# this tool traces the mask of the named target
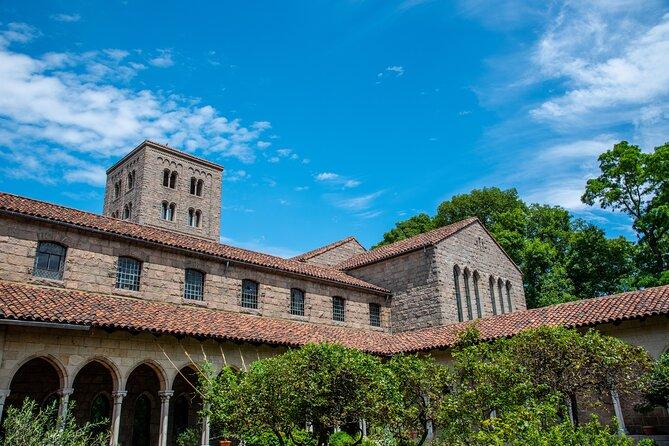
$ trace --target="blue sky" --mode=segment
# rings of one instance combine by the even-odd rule
[[[631,0],[579,2],[372,0],[281,2],[143,2],[17,1],[0,1],[0,189],[95,212],[101,212],[105,168],[145,138],[167,143],[224,165],[222,241],[287,257],[352,234],[368,247],[397,221],[422,211],[432,213],[440,201],[479,186],[516,187],[526,201],[563,205],[580,217],[605,227],[610,235],[630,234],[626,218],[583,206],[579,201],[586,179],[596,173],[596,155],[624,138],[649,150],[669,139],[669,2]]]

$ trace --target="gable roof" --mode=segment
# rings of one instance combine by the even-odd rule
[[[45,202],[0,192],[0,213],[7,213],[74,227],[85,230],[128,238],[136,241],[145,242],[205,255],[217,257],[223,261],[228,261],[275,270],[365,290],[379,294],[390,294],[387,290],[351,276],[339,270],[247,250],[151,226],[143,225],[73,209]]]
[[[669,314],[669,285],[592,299],[576,301],[537,309],[509,313],[461,323],[395,334],[369,329],[360,329],[274,318],[146,300],[19,283],[0,281],[0,319],[74,324],[99,328],[114,329],[206,338],[237,342],[246,342],[295,347],[308,343],[331,342],[381,355],[452,348],[458,340],[458,335],[470,325],[475,322],[483,341],[512,336],[523,330],[547,325],[576,328]]]
[[[364,250],[366,250],[358,241],[355,237],[350,236],[343,239],[301,254],[291,258],[294,260],[306,261],[313,258],[344,245],[350,242],[354,242],[358,245]]]
[[[348,270],[384,260],[414,251],[425,247],[434,245],[451,236],[461,230],[479,221],[476,217],[472,217],[415,236],[386,245],[377,248],[355,256],[337,265],[337,267],[343,270]]]

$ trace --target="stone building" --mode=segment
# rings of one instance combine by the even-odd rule
[[[57,400],[62,412],[74,401],[74,416],[80,421],[108,419],[113,445],[174,445],[177,434],[187,427],[200,426],[203,446],[215,442],[206,420],[197,419],[201,403],[192,387],[197,364],[206,358],[219,368],[228,365],[244,370],[253,361],[311,342],[331,341],[383,356],[401,352],[424,352],[448,362],[450,349],[462,328],[475,319],[485,340],[514,335],[521,330],[546,324],[573,327],[593,327],[646,348],[656,357],[668,348],[669,286],[526,311],[521,272],[477,219],[469,219],[368,252],[353,236],[288,260],[219,243],[222,167],[166,146],[145,141],[108,170],[103,216],[0,192],[0,407],[15,406],[28,396],[41,403]],[[638,430],[644,421],[626,407],[609,400],[608,413],[623,411],[629,431]],[[669,425],[666,411],[658,410],[653,421],[661,430]]]

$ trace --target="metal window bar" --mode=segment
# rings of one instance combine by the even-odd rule
[[[291,289],[290,312],[293,315],[304,316],[304,310],[305,306],[304,297],[304,292],[299,289]]]
[[[196,270],[191,269],[187,269],[185,275],[184,298],[194,300],[203,300],[204,274]]]
[[[241,306],[246,308],[258,309],[258,285],[256,282],[249,280],[244,280],[242,286]]]
[[[135,291],[139,291],[141,270],[141,263],[137,260],[127,257],[119,257],[117,267],[116,288]]]
[[[370,325],[376,327],[380,327],[381,325],[380,310],[380,305],[375,303],[370,303],[369,306]]]
[[[345,303],[343,298],[339,297],[333,297],[333,321],[345,322]]]
[[[65,252],[65,248],[62,246],[55,243],[47,242],[41,242],[38,246],[33,271],[33,275],[44,278],[57,280],[61,280],[63,275]]]

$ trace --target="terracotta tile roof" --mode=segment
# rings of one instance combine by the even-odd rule
[[[90,293],[73,290],[0,281],[0,318],[9,319],[88,325],[93,327],[152,332],[158,334],[184,335],[232,341],[259,343],[272,345],[297,346],[312,342],[333,342],[372,353],[388,354],[450,348],[457,340],[458,334],[473,322],[466,322],[411,332],[390,334],[374,330],[358,329],[264,317],[197,307]],[[669,315],[669,284],[661,287],[512,313],[480,319],[476,323],[483,339],[488,340],[515,335],[525,329],[548,325],[574,328],[661,315]]]
[[[409,238],[359,254],[337,265],[337,267],[343,270],[353,269],[358,267],[394,257],[429,246],[436,244],[456,233],[466,227],[478,221],[477,217],[473,217]]]
[[[246,314],[152,301],[49,287],[6,282],[0,282],[0,314],[2,318],[46,322],[75,324],[101,328],[143,331],[158,334],[184,335],[225,340],[288,346],[299,346],[307,343],[328,341],[374,353],[384,353],[388,334],[378,331],[355,329],[345,327],[270,318]]]
[[[298,260],[305,261],[339,247],[352,241],[356,243],[364,249],[365,249],[357,240],[354,236],[350,236],[343,239],[329,244],[315,249],[301,254],[291,258],[294,260]]]
[[[40,201],[0,192],[0,212],[7,212],[31,218],[37,218],[90,230],[126,237],[133,239],[217,257],[222,259],[281,271],[383,294],[390,294],[387,290],[351,276],[339,270],[247,250],[155,227],[137,224]]]
[[[614,295],[571,302],[545,307],[484,318],[477,321],[476,325],[483,340],[490,340],[514,335],[523,330],[543,326],[563,326],[569,328],[582,327],[659,315],[669,315],[669,285]],[[446,326],[396,334],[393,339],[399,351],[416,351],[450,347],[457,341],[459,333],[473,322],[465,322]]]

